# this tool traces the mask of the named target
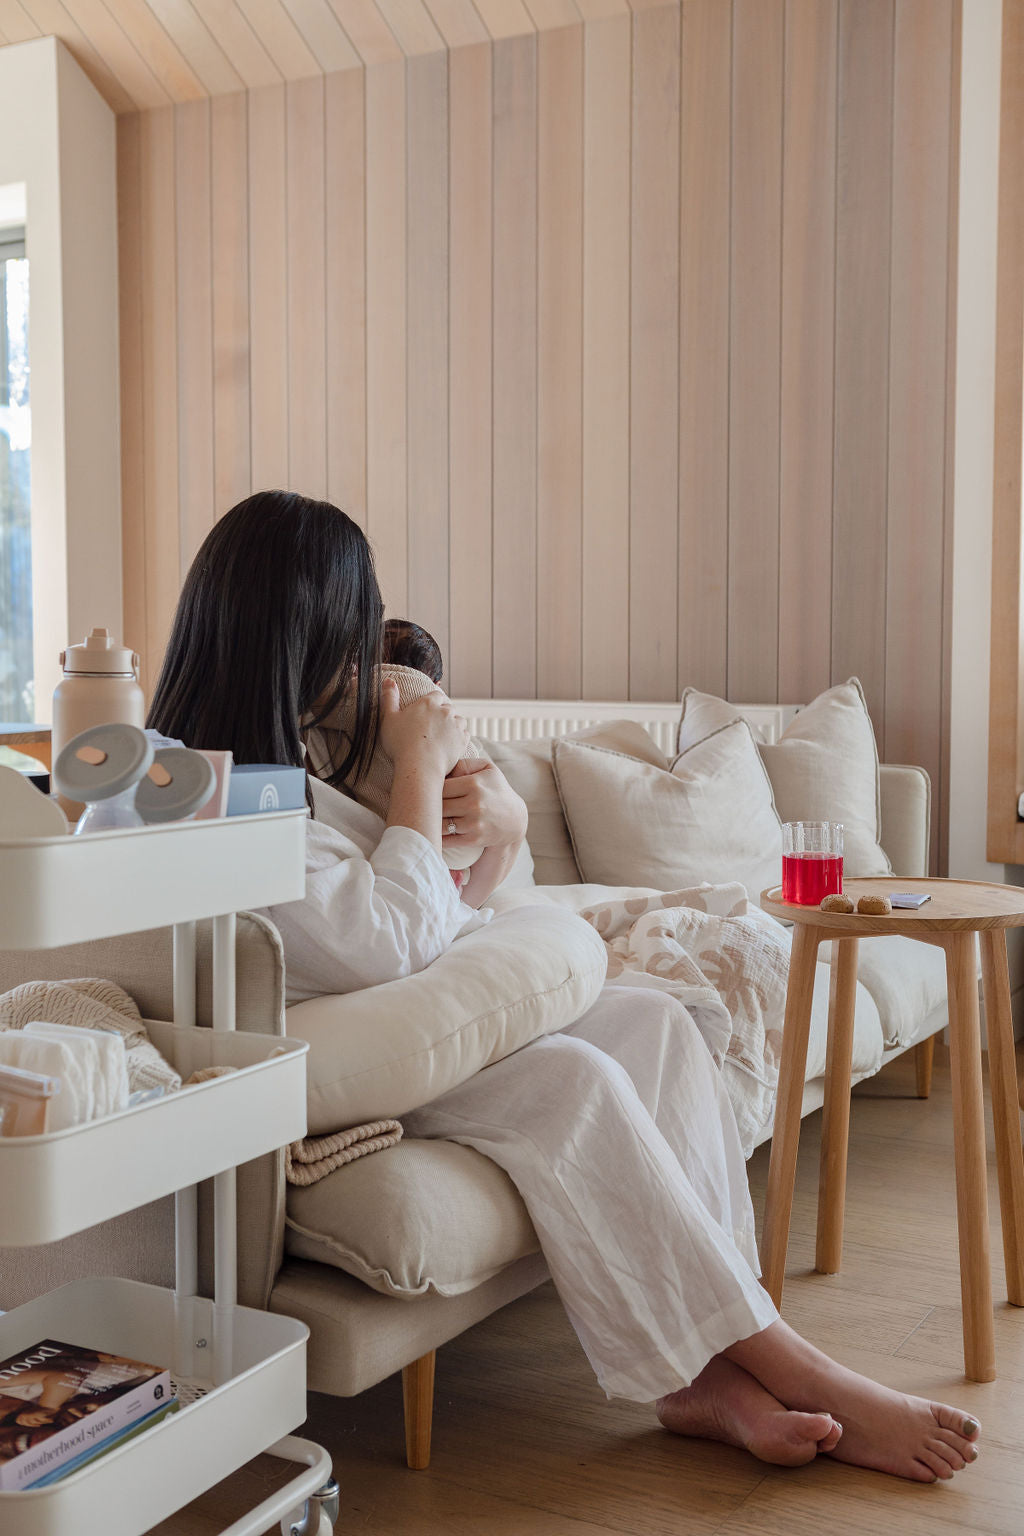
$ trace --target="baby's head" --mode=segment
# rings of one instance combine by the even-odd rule
[[[382,647],[382,662],[386,665],[404,666],[424,673],[433,682],[439,685],[443,674],[443,660],[438,644],[428,632],[414,622],[403,619],[389,619],[384,623]]]

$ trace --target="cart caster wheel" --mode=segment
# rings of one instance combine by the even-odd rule
[[[331,1536],[339,1513],[339,1488],[335,1479],[331,1478],[323,1487],[317,1490],[300,1510],[285,1518],[281,1523],[282,1536]]]

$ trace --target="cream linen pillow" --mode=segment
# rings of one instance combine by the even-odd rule
[[[553,741],[550,737],[512,742],[485,741],[483,745],[494,763],[500,768],[512,787],[527,803],[529,814],[527,838],[533,861],[533,878],[537,885],[576,884],[580,879],[553,775],[551,757]],[[664,768],[668,768],[668,760],[643,726],[632,721],[614,721],[583,728],[564,739],[589,742]]]
[[[879,841],[880,817],[879,761],[872,724],[859,680],[855,678],[827,690],[801,710],[776,744],[759,747],[770,780],[780,821],[835,820],[844,825],[844,873],[850,877],[892,874],[892,866]],[[689,688],[683,693],[678,745],[684,751],[735,716],[735,705]]]
[[[582,880],[609,885],[633,884],[668,891],[702,883],[742,882],[755,902],[762,890],[779,882],[781,867],[781,831],[769,781],[747,723],[736,719],[679,755],[669,771],[590,744],[563,739],[555,742],[553,752],[554,773]]]

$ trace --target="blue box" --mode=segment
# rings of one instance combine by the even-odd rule
[[[227,810],[227,817],[265,811],[305,809],[306,774],[304,769],[292,766],[249,764],[233,764],[230,771]]]

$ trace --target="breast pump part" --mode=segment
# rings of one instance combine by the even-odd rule
[[[19,770],[0,764],[0,840],[27,837],[42,837],[66,835],[68,831],[67,819],[57,803],[39,792]]]
[[[113,723],[92,727],[76,736],[62,749],[53,767],[54,785],[60,793],[73,800],[90,804],[117,796],[134,787],[150,768],[154,757],[154,748],[141,729],[131,725]]]
[[[135,807],[143,821],[148,824],[158,824],[189,818],[210,800],[216,785],[216,775],[212,764],[202,753],[183,747],[168,747],[156,749],[153,763],[140,781],[136,790]]]

